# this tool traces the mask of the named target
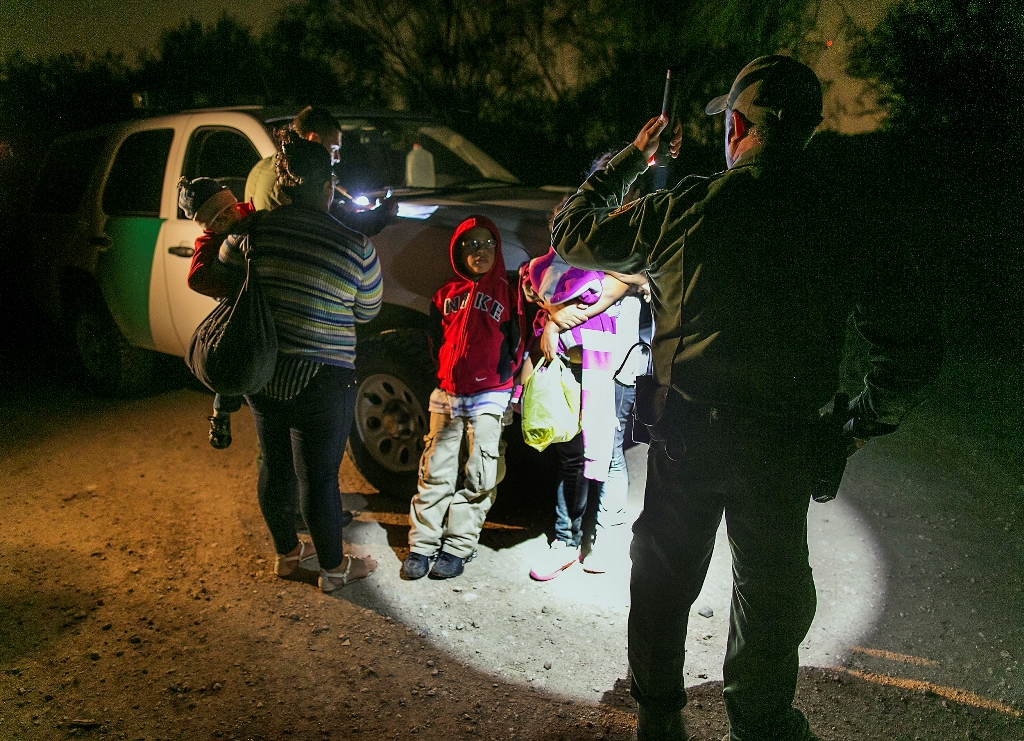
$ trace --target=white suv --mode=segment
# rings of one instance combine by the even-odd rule
[[[149,387],[155,352],[183,357],[195,326],[216,306],[213,300],[189,290],[186,279],[199,227],[177,209],[177,179],[210,177],[227,184],[240,199],[250,167],[274,151],[271,129],[289,121],[294,111],[251,107],[187,112],[127,122],[60,138],[51,148],[34,194],[31,248],[40,288],[40,304],[65,327],[72,358],[82,383],[99,394],[134,395]],[[482,151],[451,130],[426,120],[395,114],[337,114],[343,132],[341,171],[347,191],[372,202],[391,189],[399,202],[399,214],[374,240],[384,274],[384,306],[377,320],[359,327],[358,370],[360,385],[350,450],[362,473],[379,489],[411,492],[428,419],[426,401],[435,382],[424,333],[431,295],[451,273],[447,241],[454,227],[469,214],[483,213],[501,228],[506,265],[510,270],[548,248],[548,214],[567,189],[526,187]],[[435,172],[433,188],[406,187],[406,157],[416,144],[432,154]]]

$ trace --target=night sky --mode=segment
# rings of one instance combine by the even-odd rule
[[[259,33],[273,21],[274,14],[295,0],[131,0],[0,0],[0,60],[16,50],[33,57],[44,57],[73,50],[100,53],[109,50],[127,54],[130,60],[140,49],[154,50],[162,30],[175,27],[191,16],[209,25],[225,12]],[[869,131],[877,127],[881,117],[873,96],[865,96],[864,84],[849,80],[844,73],[846,47],[838,31],[844,6],[858,23],[872,26],[890,0],[823,0],[820,5],[817,30],[811,32],[811,38],[820,43],[834,38],[837,42],[816,60],[806,59],[826,84],[825,127],[846,133]]]
[[[15,51],[21,51],[31,57],[44,56],[76,50],[94,52],[110,50],[131,54],[140,49],[154,49],[162,30],[175,26],[192,15],[204,23],[212,23],[224,11],[251,27],[260,30],[269,22],[276,11],[289,4],[289,0],[151,0],[3,0],[0,4],[0,59]]]

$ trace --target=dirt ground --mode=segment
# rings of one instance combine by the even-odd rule
[[[533,593],[513,547],[534,548],[544,537],[529,509],[543,491],[519,501],[505,485],[477,561],[452,582],[402,582],[397,576],[407,530],[401,503],[374,492],[346,460],[341,473],[346,502],[361,512],[348,534],[353,553],[370,553],[381,561],[379,574],[327,596],[308,579],[282,580],[273,575],[273,551],[255,499],[255,440],[247,411],[235,416],[235,443],[226,451],[213,451],[205,441],[209,396],[181,388],[136,401],[94,400],[53,379],[25,381],[4,378],[0,426],[0,739],[360,739],[629,739],[635,724],[625,667],[625,606],[618,593],[602,604],[600,582],[584,582],[598,597],[559,603],[556,592]],[[823,741],[1024,739],[1024,728],[1014,702],[967,703],[920,680],[885,681],[898,673],[843,659],[836,666],[803,668],[796,700]],[[694,677],[686,713],[690,731],[699,741],[718,741],[727,729],[719,680]],[[725,639],[718,626],[709,661],[720,663]],[[704,638],[705,625],[691,619],[691,644]],[[601,622],[601,641],[589,640]]]

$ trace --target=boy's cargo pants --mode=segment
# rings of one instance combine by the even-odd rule
[[[496,488],[504,476],[504,444],[501,440],[503,416],[483,412],[466,418],[431,412],[429,431],[420,463],[418,490],[410,505],[411,530],[409,535],[410,551],[431,557],[442,549],[454,556],[467,558],[475,551],[483,524],[496,496]],[[458,488],[460,461],[464,461],[462,487]]]

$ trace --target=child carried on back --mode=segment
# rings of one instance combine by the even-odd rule
[[[453,578],[463,573],[465,563],[475,556],[480,533],[504,472],[502,429],[510,420],[510,404],[514,377],[522,358],[521,333],[514,291],[510,288],[502,256],[500,234],[495,224],[484,216],[471,216],[457,226],[450,241],[450,254],[455,276],[442,285],[433,296],[431,308],[438,365],[438,386],[430,396],[430,428],[420,462],[418,488],[410,507],[410,553],[402,567],[407,579],[417,579],[429,574],[435,578]],[[457,488],[461,468],[463,475],[462,488]]]
[[[195,240],[193,257],[188,276],[188,285],[194,291],[215,298],[222,299],[234,295],[240,287],[244,275],[219,261],[218,254],[223,239],[230,232],[244,230],[244,221],[255,212],[254,206],[247,202],[239,202],[226,186],[210,178],[197,178],[191,181],[183,177],[179,182],[179,207],[186,217],[192,219],[204,229],[203,234]],[[242,397],[223,396],[219,394],[214,397],[213,415],[208,418],[210,423],[209,442],[216,449],[227,448],[232,443],[230,415],[241,407]]]

